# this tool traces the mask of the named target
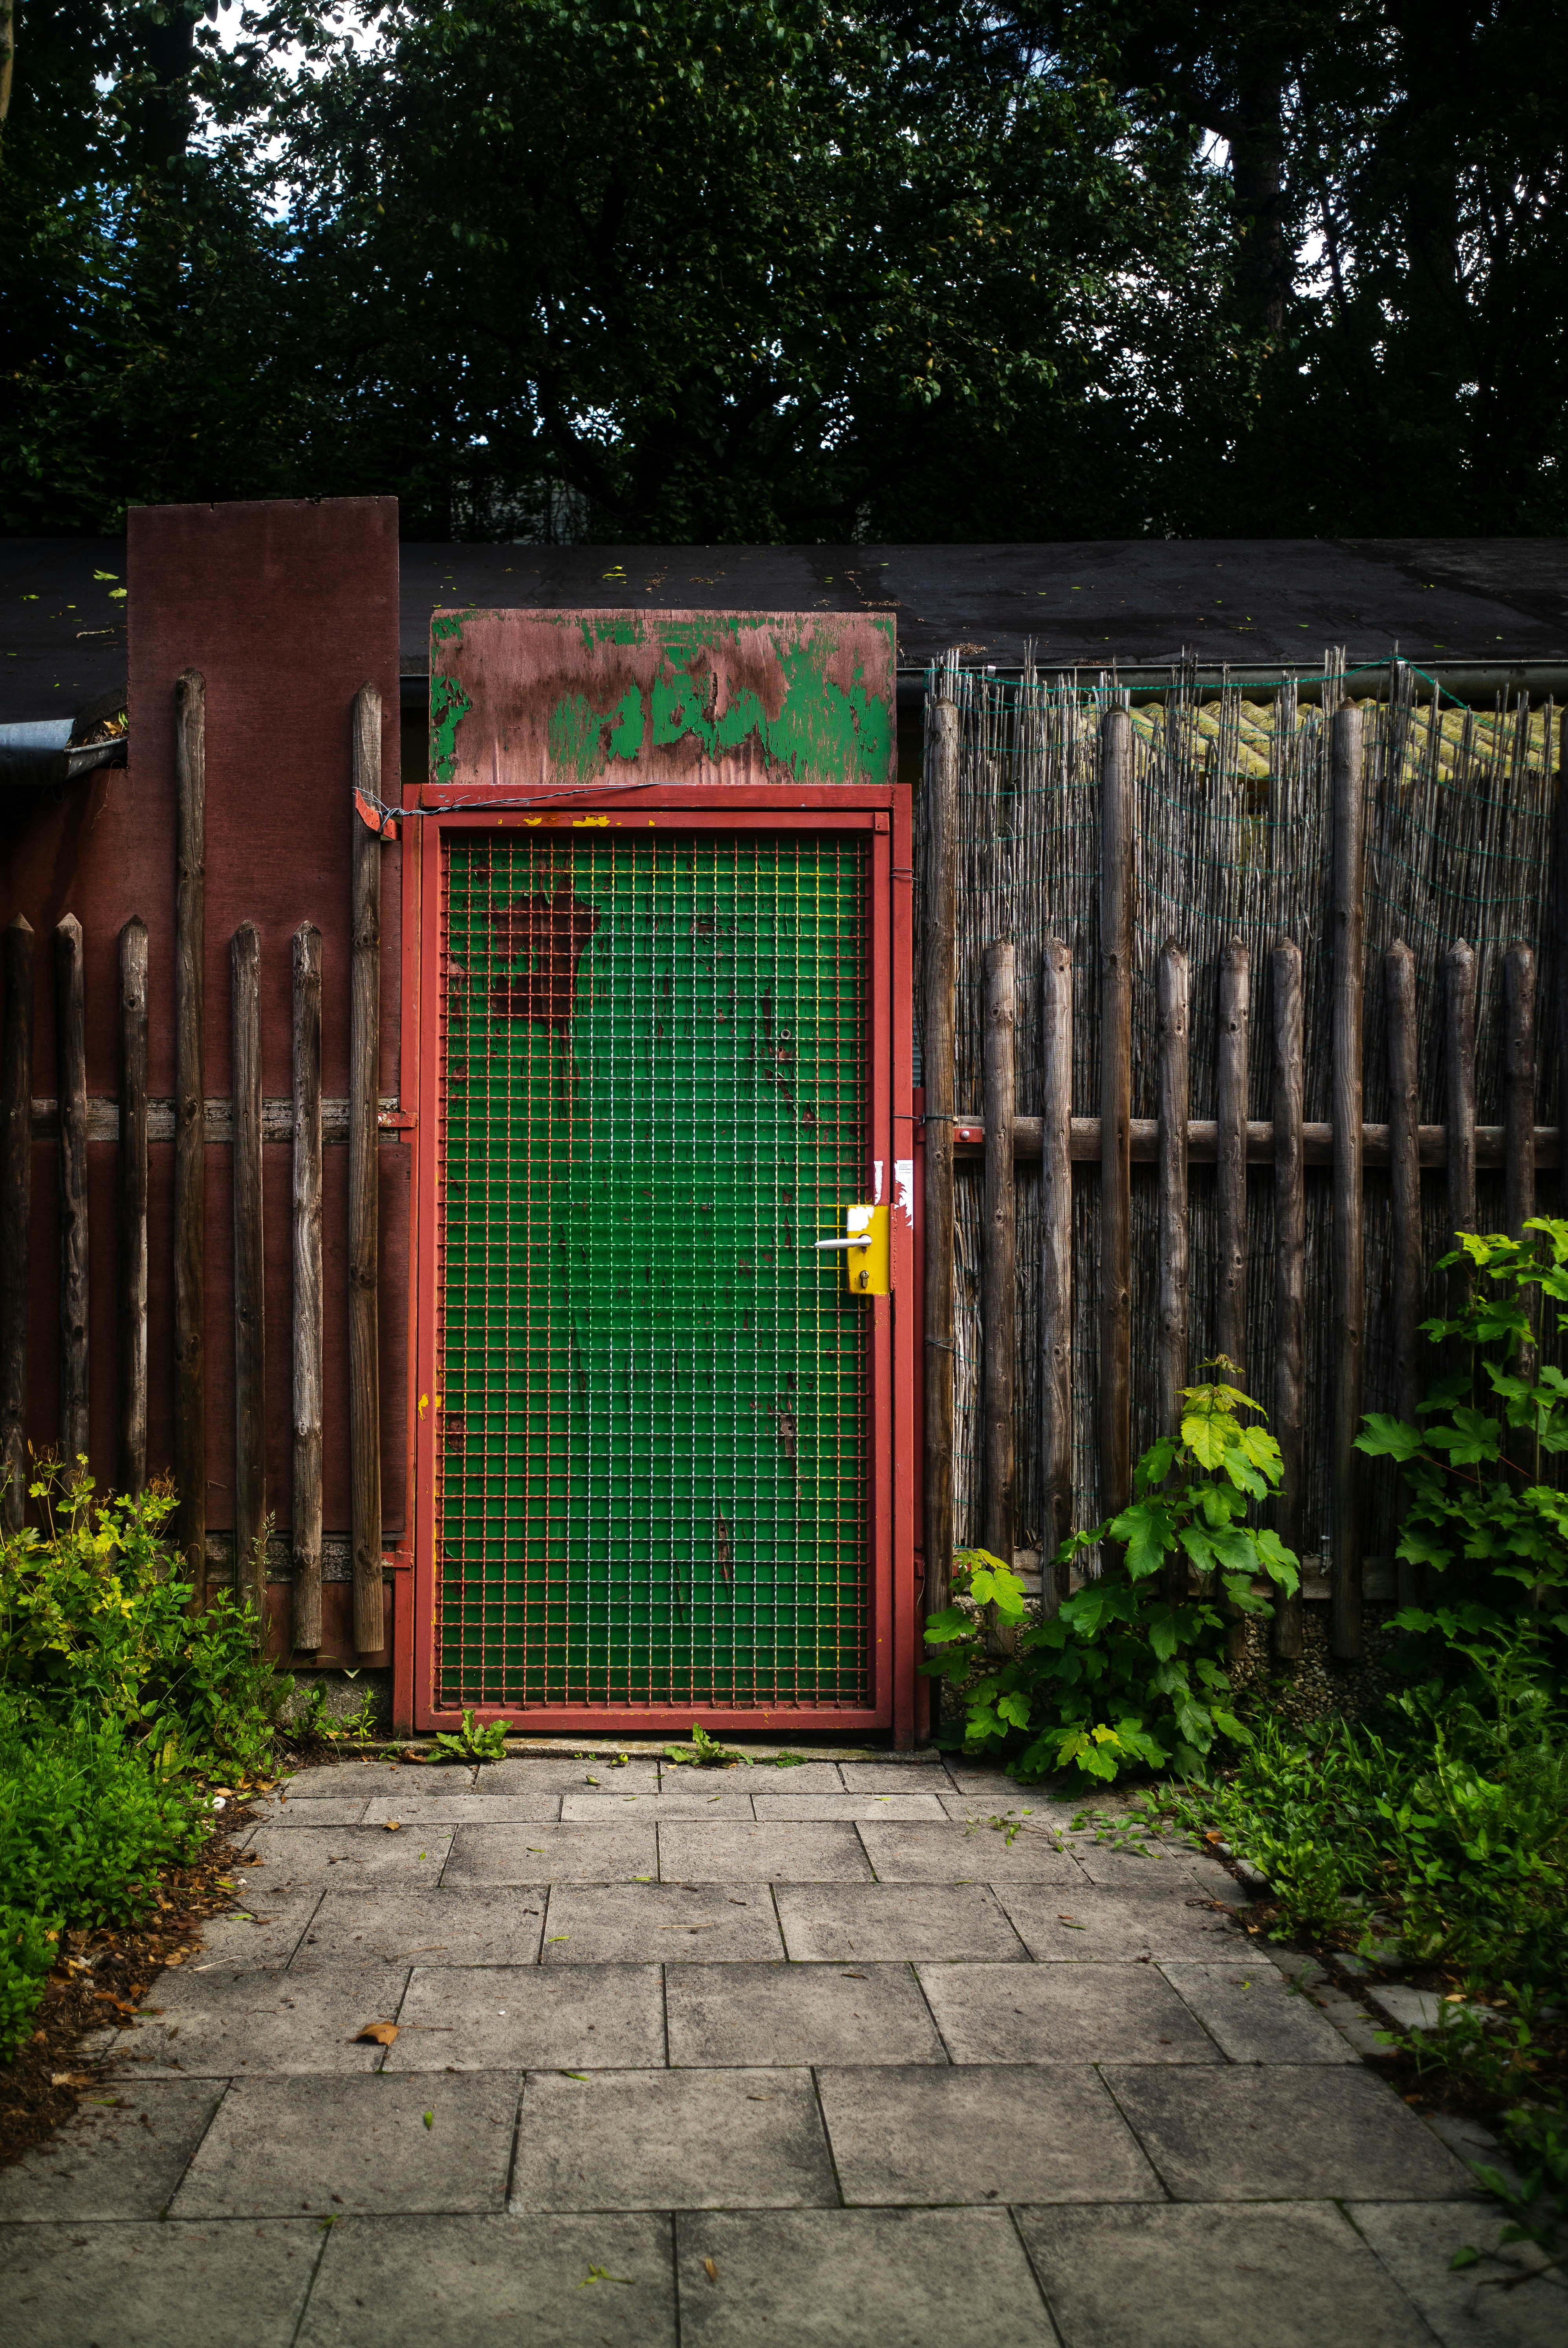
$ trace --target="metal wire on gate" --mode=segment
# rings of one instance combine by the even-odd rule
[[[837,1229],[841,1205],[864,1194],[867,1098],[866,854],[858,841],[749,834],[586,838],[450,835],[443,841],[436,1677],[437,1705],[863,1706],[870,1692],[866,1317],[814,1241]]]

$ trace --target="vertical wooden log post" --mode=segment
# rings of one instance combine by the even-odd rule
[[[1072,1242],[1071,1105],[1072,977],[1071,951],[1052,936],[1045,941],[1042,977],[1042,1153],[1040,1395],[1043,1565],[1049,1565],[1072,1529],[1072,1405],[1071,1384]],[[1054,1596],[1057,1602],[1070,1593],[1069,1568],[1063,1563],[1055,1568]]]
[[[1525,1240],[1525,1223],[1535,1214],[1534,1116],[1536,1034],[1536,968],[1533,950],[1521,942],[1509,949],[1504,964],[1505,1028],[1505,1224],[1510,1238]],[[1516,1375],[1533,1382],[1539,1366],[1540,1288],[1521,1288],[1519,1297],[1531,1321],[1532,1335],[1511,1365]],[[1512,1429],[1507,1456],[1530,1480],[1534,1480],[1538,1453],[1530,1429]]]
[[[953,1120],[955,1109],[955,893],[958,838],[958,717],[952,700],[940,696],[932,706],[930,751],[927,777],[922,1065],[925,1101],[925,1312],[924,1347],[925,1459],[924,1468],[925,1611],[933,1614],[950,1603],[952,1550],[955,1330]]]
[[[60,1447],[67,1488],[87,1472],[83,1463],[89,1445],[88,1283],[89,1280],[84,936],[77,918],[68,913],[56,927],[56,942],[60,1241]]]
[[[1355,1447],[1362,1413],[1365,1327],[1363,1149],[1364,817],[1360,712],[1352,705],[1335,711],[1332,739],[1333,856],[1333,1279],[1336,1367],[1332,1448],[1333,1532],[1330,1643],[1335,1655],[1347,1660],[1361,1654],[1360,1455]]]
[[[262,1650],[266,1642],[266,1470],[262,1089],[260,993],[260,940],[253,923],[245,922],[231,940],[233,1056],[233,1123],[232,1173],[234,1283],[235,1443],[234,1534],[236,1594],[253,1607]]]
[[[1525,1223],[1535,1212],[1534,1148],[1535,1015],[1536,983],[1535,956],[1529,945],[1520,942],[1510,948],[1504,963],[1505,1029],[1505,1224],[1510,1238],[1523,1239]]]
[[[1384,955],[1384,973],[1389,1073],[1391,1189],[1392,1315],[1395,1416],[1414,1425],[1423,1385],[1424,1346],[1419,1329],[1423,1272],[1419,1128],[1418,1045],[1415,958],[1408,944],[1399,940]],[[1398,1593],[1400,1604],[1415,1603],[1420,1592],[1419,1570],[1402,1560],[1398,1560]],[[1409,1505],[1409,1488],[1400,1478],[1397,1515],[1401,1523]]]
[[[26,1438],[27,1350],[31,1261],[30,1257],[35,935],[23,915],[16,914],[5,931],[5,1026],[0,1044],[0,1471],[5,1478],[0,1508],[6,1533],[19,1533],[25,1522],[29,1480]]]
[[[1174,1435],[1179,1429],[1183,1390],[1189,1382],[1189,1276],[1190,1245],[1188,1159],[1190,1025],[1190,968],[1187,954],[1172,940],[1163,947],[1157,964],[1158,1287],[1158,1435]],[[1166,1566],[1163,1592],[1172,1604],[1184,1601],[1188,1592],[1188,1568],[1184,1556]]]
[[[144,921],[132,916],[119,934],[119,1047],[120,1078],[118,1228],[118,1477],[125,1491],[139,1495],[146,1484],[148,1426],[149,1179],[148,1111],[149,936]]]
[[[1283,1458],[1276,1521],[1282,1543],[1300,1559],[1304,1536],[1304,1476],[1306,1239],[1303,1124],[1304,1109],[1304,1020],[1301,953],[1295,941],[1282,940],[1272,952],[1273,1025],[1274,1217],[1276,1356],[1273,1398],[1274,1430]],[[1299,1589],[1291,1597],[1276,1599],[1272,1632],[1273,1652],[1280,1660],[1298,1660],[1303,1653],[1303,1603]]]
[[[1246,1309],[1247,1259],[1246,1214],[1246,1166],[1250,972],[1247,948],[1235,940],[1222,951],[1219,967],[1219,1022],[1217,1040],[1217,1288],[1215,1324],[1218,1351],[1235,1365],[1232,1383],[1245,1386],[1247,1352]]]
[[[1446,1144],[1449,1215],[1448,1251],[1454,1251],[1460,1232],[1474,1232],[1477,1218],[1476,1162],[1476,972],[1474,951],[1461,937],[1445,954],[1445,1057],[1447,1079]],[[1468,1305],[1471,1284],[1468,1262],[1460,1261],[1448,1274],[1448,1317],[1458,1318]]]
[[[349,819],[353,835],[349,1139],[350,1423],[354,1640],[359,1653],[377,1652],[385,1645],[383,1580],[378,1334],[378,1142],[381,848],[379,833],[358,816],[351,795]],[[356,695],[353,713],[352,780],[354,792],[381,798],[381,699],[368,683]]]
[[[1125,708],[1111,708],[1102,720],[1100,906],[1101,945],[1102,1102],[1100,1298],[1100,1438],[1102,1512],[1109,1517],[1122,1510],[1131,1499],[1130,1411],[1131,1349],[1131,1146],[1133,840],[1130,716]]]
[[[300,1651],[319,1650],[323,1636],[322,1562],[323,1443],[323,1410],[322,1112],[322,969],[320,932],[309,922],[302,924],[293,940],[292,1070],[292,1644]]]
[[[984,1546],[1011,1567],[1014,1549],[1014,1391],[1016,1239],[1014,1128],[1016,1096],[1014,1049],[1016,1025],[1015,952],[1012,941],[997,941],[988,946],[984,958],[983,1115],[985,1134],[982,1306],[985,1354],[984,1377],[985,1476]]]
[[[179,1542],[197,1610],[204,1604],[206,1581],[205,1375],[205,1056],[204,1041],[205,857],[205,685],[200,672],[184,672],[176,685],[176,830],[174,1277],[174,1468],[179,1497]]]

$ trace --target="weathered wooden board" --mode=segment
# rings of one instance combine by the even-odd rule
[[[889,783],[896,776],[894,623],[860,614],[659,612],[552,613],[468,610],[437,612],[432,620],[430,788],[446,798],[559,792],[565,787],[794,779],[813,784]]]

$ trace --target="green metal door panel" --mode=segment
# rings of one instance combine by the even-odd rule
[[[838,836],[574,834],[453,841],[445,848],[437,1673],[439,1705],[864,1705],[870,1698],[866,1314],[813,1241],[837,1231],[841,1205],[863,1194],[867,1111],[865,847]]]

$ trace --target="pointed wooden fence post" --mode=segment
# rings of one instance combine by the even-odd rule
[[[1042,976],[1042,1145],[1040,1401],[1043,1566],[1048,1568],[1072,1529],[1072,1180],[1071,1146],[1071,1098],[1072,973],[1070,949],[1054,936],[1045,941]],[[1058,1601],[1069,1593],[1069,1569],[1055,1567],[1054,1596]]]
[[[1363,1157],[1364,809],[1360,711],[1345,705],[1334,713],[1332,744],[1333,869],[1333,1269],[1335,1378],[1332,1455],[1333,1493],[1331,1644],[1335,1656],[1349,1660],[1361,1654],[1360,1455],[1355,1447],[1361,1422],[1366,1314]]]
[[[1189,1289],[1190,1268],[1189,1154],[1190,967],[1187,954],[1172,940],[1162,950],[1157,966],[1158,1287],[1158,1434],[1174,1434],[1180,1427],[1183,1389],[1190,1383]],[[1188,1593],[1188,1567],[1184,1555],[1166,1565],[1163,1591],[1171,1603],[1183,1603]]]
[[[259,1644],[264,1653],[267,1636],[265,1352],[262,1097],[259,935],[253,924],[244,922],[231,940],[233,1053],[233,1121],[232,1171],[234,1281],[235,1457],[234,1522],[236,1595],[248,1601],[256,1616]]]
[[[1273,1098],[1275,1196],[1274,1212],[1276,1355],[1272,1420],[1283,1463],[1276,1520],[1282,1543],[1300,1559],[1304,1535],[1304,1459],[1306,1234],[1303,1125],[1304,1103],[1304,1019],[1301,953],[1296,942],[1284,939],[1273,950]],[[1272,1649],[1280,1660],[1299,1660],[1303,1651],[1303,1603],[1299,1588],[1292,1596],[1275,1599]]]
[[[323,1415],[322,1108],[322,965],[320,932],[309,922],[302,925],[293,940],[292,1073],[292,1643],[296,1649],[311,1653],[322,1646],[322,1562],[323,1436]]]
[[[67,1488],[87,1474],[86,1460],[89,1447],[89,1262],[84,936],[77,918],[67,913],[56,931],[60,1273],[60,1448]]]
[[[1384,956],[1390,1129],[1392,1314],[1395,1415],[1414,1425],[1423,1383],[1425,1346],[1419,1330],[1422,1282],[1422,1253],[1418,1081],[1418,1030],[1414,954],[1400,940]],[[1397,1560],[1399,1603],[1414,1603],[1420,1593],[1419,1570],[1403,1560]],[[1399,1513],[1401,1519],[1409,1502],[1409,1487],[1400,1478]]]
[[[1102,1029],[1100,1321],[1100,1433],[1102,1510],[1108,1518],[1126,1508],[1131,1497],[1131,1147],[1133,838],[1130,716],[1125,707],[1106,710],[1102,729],[1100,922]]]
[[[205,1255],[206,1225],[205,1106],[205,685],[200,674],[191,669],[180,675],[176,687],[176,827],[174,1281],[174,1471],[179,1498],[178,1535],[195,1610],[204,1605],[206,1586]]]
[[[144,921],[133,915],[119,935],[119,1047],[120,1075],[118,1237],[118,1476],[124,1490],[138,1495],[146,1484],[148,1427],[149,1178],[148,1091],[149,1027],[149,933]]]
[[[1014,1549],[1014,1394],[1016,1231],[1014,1146],[1016,1003],[1014,947],[1009,940],[990,943],[984,956],[984,1236],[982,1282],[986,1469],[984,1521],[986,1548],[1011,1567]]]
[[[28,1494],[26,1420],[31,1201],[35,934],[24,917],[17,913],[5,931],[5,1012],[0,1050],[0,1472],[5,1478],[0,1501],[5,1531],[15,1534],[24,1529]]]

